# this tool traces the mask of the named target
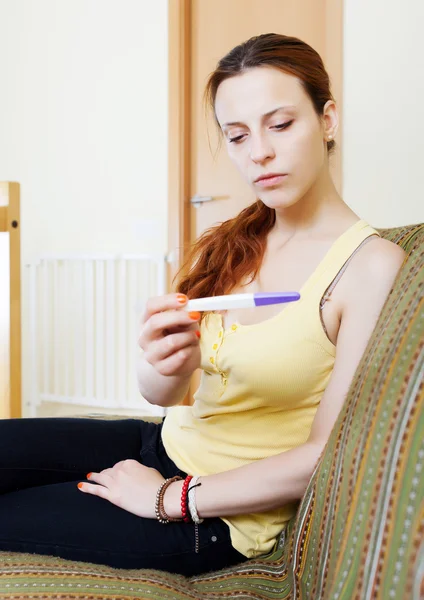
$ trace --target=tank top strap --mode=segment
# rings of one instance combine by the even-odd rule
[[[369,241],[372,236],[376,236],[380,237],[379,233],[364,220],[360,220],[350,228],[335,241],[319,266],[311,281],[311,286],[307,294],[314,298],[314,303],[318,295],[322,305],[329,296],[351,261],[358,251]]]

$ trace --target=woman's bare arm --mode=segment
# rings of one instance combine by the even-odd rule
[[[202,484],[197,490],[196,496],[199,515],[205,517],[228,516],[270,510],[302,497],[317,461],[327,441],[345,400],[353,377],[392,285],[405,257],[404,250],[385,240],[379,239],[371,244],[367,244],[351,263],[349,277],[345,278],[344,301],[341,323],[338,335],[335,364],[332,375],[314,419],[308,440],[300,446],[286,452],[223,473],[202,477]],[[165,511],[172,517],[180,516],[180,500],[182,481],[171,484],[165,495]]]

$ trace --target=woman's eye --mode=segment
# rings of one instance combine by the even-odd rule
[[[278,131],[281,131],[286,129],[291,126],[291,125],[294,121],[294,119],[290,120],[290,121],[273,126],[272,129],[274,129]],[[228,138],[228,142],[231,143],[238,143],[242,141],[245,136],[245,134],[240,134],[240,135]]]
[[[227,140],[231,143],[235,142],[236,143],[240,141],[244,136],[244,134],[237,136],[236,136]]]
[[[292,120],[285,123],[279,124],[274,126],[274,129],[281,130],[287,129],[293,122],[295,120]]]

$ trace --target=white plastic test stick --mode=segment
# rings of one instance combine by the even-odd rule
[[[273,293],[259,293],[233,294],[195,299],[189,300],[184,309],[188,311],[210,311],[227,310],[239,308],[250,308],[273,304],[278,304],[296,301],[300,299],[300,294],[297,292],[275,292]]]

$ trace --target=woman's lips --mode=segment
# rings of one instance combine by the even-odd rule
[[[268,177],[264,177],[263,179],[259,179],[258,181],[254,182],[256,186],[257,185],[261,187],[271,187],[277,185],[283,181],[287,176],[288,175],[285,174],[281,175],[276,175]]]

